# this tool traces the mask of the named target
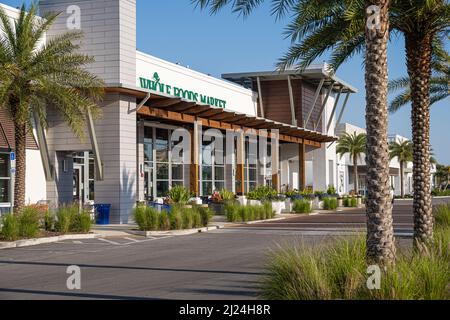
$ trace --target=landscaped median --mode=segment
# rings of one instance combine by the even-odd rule
[[[217,229],[217,226],[212,227],[208,227],[209,224],[213,215],[212,211],[207,207],[199,205],[188,205],[179,202],[171,205],[169,210],[159,210],[146,205],[138,205],[133,213],[134,221],[138,226],[138,230],[131,230],[132,233],[148,237],[149,236],[169,233],[178,235],[195,233],[209,230],[210,229]]]
[[[91,233],[92,222],[90,213],[80,209],[77,205],[60,207],[56,212],[52,212],[45,206],[29,206],[24,208],[21,213],[13,214],[8,214],[2,217],[1,221],[0,242],[0,249],[22,247],[55,242],[66,240],[74,240],[95,238],[98,235]]]
[[[272,252],[266,267],[266,274],[262,282],[262,297],[269,300],[357,300],[361,299],[382,300],[450,300],[450,205],[443,205],[436,208],[434,212],[435,220],[435,234],[433,242],[422,252],[412,250],[408,247],[399,247],[395,263],[380,269],[380,286],[374,290],[368,287],[368,267],[372,265],[366,258],[366,241],[365,236],[350,238],[340,238],[315,246],[311,246],[302,244],[285,246]]]

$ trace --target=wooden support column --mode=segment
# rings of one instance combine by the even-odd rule
[[[305,144],[299,144],[299,187],[301,191],[305,190],[306,188],[306,167],[305,148]]]
[[[245,162],[245,138],[244,133],[241,129],[238,134],[237,143],[237,152],[236,175],[236,181],[237,181],[241,182],[237,184],[236,189],[236,193],[239,195],[244,195],[245,193],[245,166],[244,168]]]
[[[199,149],[200,151],[201,127],[201,123],[195,120],[193,130],[191,130],[191,135],[192,139],[191,144],[191,154],[190,177],[190,188],[191,192],[195,194],[196,198],[200,196],[200,191],[199,160],[200,156]]]
[[[273,188],[280,192],[281,187],[280,182],[281,182],[280,177],[280,167],[279,169],[280,161],[280,154],[279,133],[277,132],[271,132],[271,144],[272,166],[272,184]]]

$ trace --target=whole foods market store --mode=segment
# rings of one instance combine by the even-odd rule
[[[236,82],[219,79],[138,51],[136,47],[136,0],[84,0],[77,3],[82,11],[81,25],[86,35],[79,50],[95,59],[88,69],[105,81],[106,96],[100,104],[103,116],[94,120],[88,113],[85,140],[81,142],[58,114],[48,106],[48,127],[44,135],[44,128],[37,128],[41,159],[32,165],[41,167],[46,179],[33,179],[32,190],[44,190],[47,200],[54,206],[79,201],[81,205],[89,201],[111,204],[111,223],[128,223],[137,201],[151,201],[167,196],[168,190],[177,185],[183,185],[197,196],[207,196],[223,187],[237,194],[244,194],[258,185],[271,185],[281,192],[286,188],[301,189],[306,186],[306,158],[314,151],[325,149],[325,143],[334,141],[333,130],[326,130],[325,115],[334,106],[330,95],[351,90],[321,67],[309,70],[304,74],[265,74],[257,77],[258,88],[240,85]],[[66,21],[71,17],[66,11],[67,0],[40,0],[41,13],[52,11],[62,12],[47,34],[48,38],[67,32]],[[325,151],[313,161],[320,162]],[[179,144],[184,145],[181,152],[176,149]],[[329,171],[318,167],[318,171]]]
[[[109,88],[107,91],[137,96],[137,120],[138,192],[140,200],[150,201],[166,197],[170,188],[179,185],[186,187],[195,195],[201,197],[209,196],[215,191],[226,189],[242,196],[259,185],[268,185],[282,192],[280,160],[285,145],[294,146],[298,153],[298,167],[293,178],[298,180],[293,184],[299,189],[306,187],[305,166],[305,151],[321,147],[322,143],[335,141],[335,138],[294,126],[209,105],[201,104],[182,98],[175,98],[167,95],[124,88]],[[267,141],[267,146],[262,145]]]

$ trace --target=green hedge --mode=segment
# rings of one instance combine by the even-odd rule
[[[357,198],[353,197],[347,197],[343,199],[343,203],[344,207],[349,207],[356,208],[358,206],[357,203]]]
[[[25,207],[21,213],[12,215],[8,214],[3,217],[2,222],[3,226],[1,230],[1,237],[8,241],[15,241],[19,239],[26,239],[35,238],[39,236],[42,230],[49,232],[57,232],[62,234],[73,233],[90,233],[92,224],[90,213],[85,211],[79,212],[78,205],[60,207],[54,215],[48,211],[44,212],[38,208],[31,206]]]
[[[172,205],[170,213],[164,210],[160,212],[153,208],[145,206],[140,206],[136,207],[133,213],[134,219],[136,223],[141,231],[160,231],[177,230],[207,227],[213,214],[209,208],[205,208],[201,206],[194,206],[190,207],[181,205]]]
[[[395,265],[386,266],[387,270],[382,272],[381,290],[368,290],[367,285],[367,272],[368,264],[366,256],[366,240],[364,236],[354,239],[338,239],[326,244],[312,247],[305,244],[295,245],[289,245],[277,251],[272,253],[262,283],[262,298],[268,300],[446,300],[450,299],[448,288],[450,281],[450,270],[448,240],[448,228],[445,236],[443,231],[436,232],[435,240],[427,255],[420,255],[409,249],[399,250]]]
[[[276,215],[272,208],[272,204],[270,202],[266,202],[262,205],[258,206],[247,205],[245,206],[235,203],[229,203],[225,205],[225,212],[228,222],[246,222],[258,220],[265,220],[273,218]]]
[[[72,205],[70,206],[62,206],[57,210],[55,218],[50,217],[44,218],[48,222],[44,223],[51,228],[51,223],[54,218],[55,221],[54,226],[54,231],[64,234],[69,233],[89,233],[91,230],[93,221],[89,212],[82,210],[81,213],[78,205]],[[53,231],[53,230],[46,230],[49,231]]]
[[[293,210],[295,213],[302,214],[308,214],[312,212],[312,210],[311,201],[307,200],[295,200],[293,204]]]
[[[324,198],[324,209],[327,210],[336,210],[338,207],[338,202],[337,198]]]

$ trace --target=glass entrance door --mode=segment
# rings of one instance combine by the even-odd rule
[[[83,166],[81,165],[76,164],[74,165],[73,174],[73,202],[75,203],[79,203],[81,206],[83,203],[84,195],[83,172],[84,174]]]
[[[154,175],[153,166],[151,166],[145,165],[144,178],[144,189],[145,199],[148,201],[153,201],[154,199]]]

